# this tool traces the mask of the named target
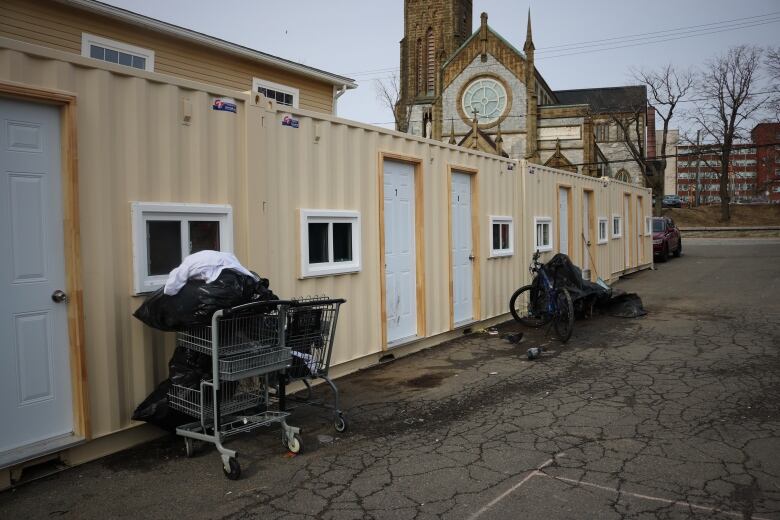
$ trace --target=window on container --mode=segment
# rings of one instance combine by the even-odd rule
[[[618,238],[622,237],[622,217],[618,215],[613,215],[612,220],[612,238]]]
[[[552,219],[548,217],[534,217],[535,250],[542,251],[549,251],[553,249],[552,235],[551,231]]]
[[[299,106],[299,89],[287,85],[283,85],[259,78],[253,78],[253,91],[261,94],[266,98],[274,100],[278,104],[298,108]]]
[[[232,252],[232,210],[230,206],[218,205],[169,204],[134,202],[131,206],[133,237],[134,290],[136,294],[152,291],[162,286],[171,270],[177,267],[187,255],[204,250]]]
[[[359,213],[353,211],[307,210],[301,210],[301,277],[306,277],[330,275],[359,272],[361,268],[360,259],[360,220]]]
[[[598,217],[598,244],[604,244],[608,242],[608,219],[605,217]]]
[[[86,33],[82,33],[82,55],[95,59],[142,70],[154,71],[154,52],[150,50],[121,42],[93,35]]]
[[[491,257],[510,256],[513,254],[513,221],[512,217],[494,216],[490,216],[491,238]]]

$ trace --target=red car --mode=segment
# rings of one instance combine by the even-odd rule
[[[670,253],[677,257],[681,256],[682,248],[682,244],[679,230],[672,219],[668,217],[654,217],[652,224],[653,249],[654,257],[658,257],[659,261],[664,262],[668,259]]]

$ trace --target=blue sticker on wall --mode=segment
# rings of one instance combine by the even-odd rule
[[[294,128],[299,128],[299,122],[297,119],[293,119],[290,115],[285,115],[283,119],[282,120],[282,126],[288,126]]]
[[[231,98],[215,98],[212,107],[213,110],[230,112],[237,113],[237,106],[235,100]]]

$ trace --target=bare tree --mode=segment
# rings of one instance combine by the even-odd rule
[[[746,137],[746,126],[766,103],[769,97],[761,97],[755,92],[759,84],[759,78],[762,50],[757,47],[744,45],[731,48],[724,54],[709,61],[699,79],[699,89],[701,97],[692,112],[691,118],[708,141],[720,147],[719,181],[721,205],[721,220],[725,222],[730,221],[729,165],[732,151],[735,140]]]
[[[646,186],[651,187],[656,195],[654,214],[660,215],[664,190],[664,173],[666,168],[669,126],[679,103],[691,90],[694,84],[694,74],[689,70],[679,70],[669,63],[657,70],[638,70],[633,72],[634,78],[646,85],[648,98],[647,103],[655,109],[655,114],[663,121],[660,153],[655,157],[647,157],[645,146],[645,125],[647,105],[630,106],[630,116],[622,117],[616,114],[610,118],[620,128],[622,136],[631,156],[640,168]]]
[[[769,47],[766,53],[765,63],[770,86],[769,90],[775,92],[770,92],[771,95],[770,106],[775,121],[780,121],[780,94],[776,91],[780,82],[780,47],[773,48]]]
[[[375,81],[375,86],[377,97],[381,104],[390,110],[393,115],[396,129],[403,132],[408,132],[411,115],[411,106],[402,99],[400,81],[398,75],[394,75],[384,80],[380,79]]]

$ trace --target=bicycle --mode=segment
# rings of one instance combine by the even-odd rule
[[[551,322],[559,339],[564,343],[568,341],[573,331],[574,321],[574,311],[572,299],[568,289],[556,286],[546,272],[543,265],[538,262],[540,251],[535,251],[529,270],[534,277],[532,283],[519,288],[512,296],[509,303],[511,313],[514,319],[523,324],[530,327],[540,327]]]

